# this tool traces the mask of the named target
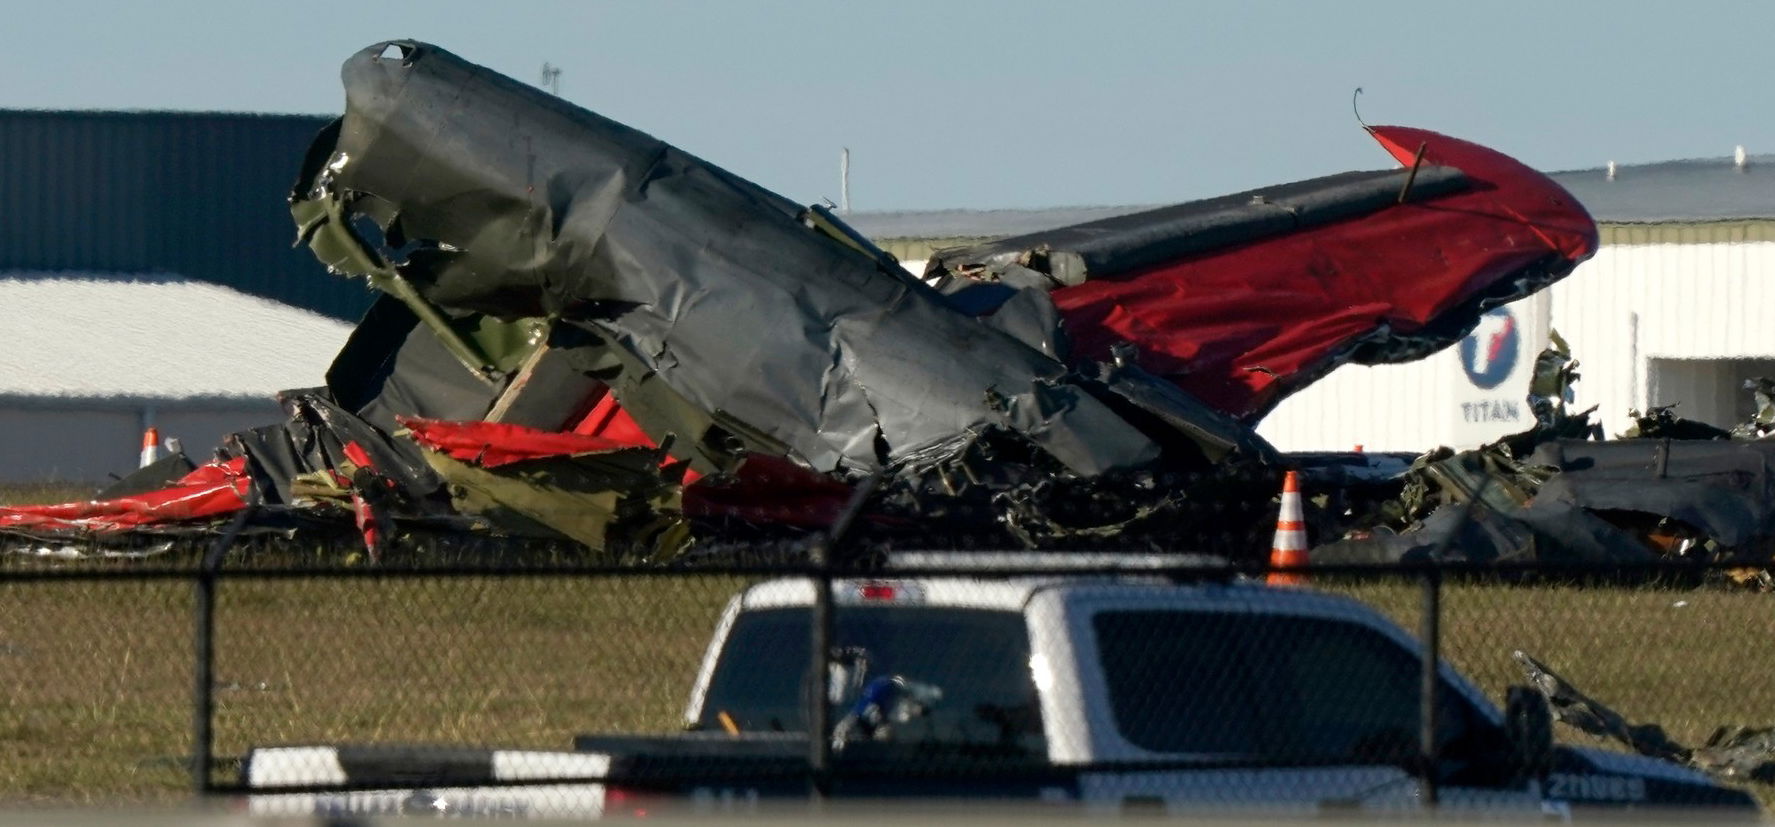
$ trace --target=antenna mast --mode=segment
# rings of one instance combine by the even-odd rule
[[[842,149],[841,156],[841,189],[840,210],[841,214],[849,214],[851,207],[849,188],[850,154],[848,147]]]

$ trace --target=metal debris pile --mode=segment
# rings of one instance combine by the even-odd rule
[[[357,536],[371,560],[430,537],[553,541],[613,560],[660,563],[741,543],[790,542],[831,522],[861,479],[880,481],[857,524],[864,538],[947,547],[1185,548],[1238,558],[1264,553],[1280,470],[1300,465],[1355,514],[1386,498],[1385,458],[1281,456],[1251,429],[1276,403],[1342,365],[1415,361],[1465,337],[1486,310],[1542,290],[1596,251],[1595,224],[1552,180],[1493,150],[1421,129],[1366,127],[1403,169],[1335,175],[936,253],[920,278],[820,207],[803,207],[661,141],[421,42],[374,44],[344,63],[345,114],[315,139],[289,198],[299,237],[335,274],[361,278],[380,293],[319,386],[282,394],[289,420],[230,436],[211,463],[155,465],[85,503],[0,510],[0,531],[29,541],[203,535],[249,507],[251,529],[290,537]],[[1407,478],[1455,479],[1531,467],[1523,456],[1495,451],[1469,461],[1423,461]],[[1418,520],[1422,505],[1407,497],[1400,520]]]
[[[1725,779],[1775,782],[1775,727],[1753,728],[1735,725],[1718,727],[1701,747],[1686,747],[1674,741],[1657,724],[1633,724],[1616,711],[1578,690],[1562,677],[1526,653],[1519,650],[1511,654],[1525,674],[1528,684],[1546,698],[1554,719],[1589,735],[1613,741],[1638,754],[1684,764]]]
[[[1579,373],[1566,343],[1555,332],[1551,347],[1538,356],[1528,401],[1537,421],[1530,429],[1467,452],[1436,450],[1418,458],[1397,478],[1398,494],[1364,514],[1345,513],[1346,524],[1331,526],[1338,539],[1313,549],[1312,560],[1327,563],[1426,561],[1440,552],[1468,562],[1544,561],[1613,564],[1675,559],[1713,563],[1743,561],[1744,568],[1727,571],[1732,580],[1767,590],[1775,587],[1768,567],[1775,558],[1775,440],[1767,439],[1775,419],[1775,399],[1768,379],[1752,379],[1744,386],[1756,399],[1756,413],[1747,422],[1728,430],[1679,418],[1670,406],[1632,415],[1636,424],[1616,439],[1605,439],[1590,410],[1573,412],[1566,407]],[[1442,542],[1453,531],[1455,542]]]

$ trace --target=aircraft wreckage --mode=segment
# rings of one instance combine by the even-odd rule
[[[1355,497],[1398,498],[1409,474],[1372,474],[1372,462],[1276,453],[1251,428],[1281,400],[1341,365],[1414,361],[1462,339],[1487,309],[1524,297],[1563,277],[1597,249],[1597,230],[1584,208],[1550,179],[1491,149],[1417,128],[1365,127],[1402,168],[1334,175],[935,253],[921,279],[823,209],[796,204],[659,140],[421,42],[397,41],[368,47],[344,63],[345,113],[314,140],[289,199],[299,238],[336,274],[363,278],[380,293],[318,387],[282,393],[289,421],[235,434],[201,467],[175,457],[130,476],[89,502],[0,509],[0,531],[38,543],[202,536],[245,508],[249,530],[286,537],[360,537],[372,555],[436,537],[555,542],[625,561],[666,561],[736,543],[788,540],[830,524],[862,480],[876,483],[856,525],[860,535],[953,547],[1187,548],[1241,558],[1265,552],[1282,468],[1303,467],[1310,485]],[[1340,501],[1314,518],[1335,521],[1367,513]]]

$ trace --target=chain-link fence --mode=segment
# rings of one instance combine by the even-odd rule
[[[235,798],[264,813],[456,812],[474,815],[589,815],[670,807],[749,808],[822,798],[924,797],[1072,802],[1118,809],[1264,806],[1303,809],[1488,808],[1538,813],[1548,806],[1731,804],[1742,791],[1774,801],[1775,738],[1754,729],[1775,723],[1769,595],[1733,584],[1732,572],[1688,565],[1618,569],[1366,567],[1310,570],[1299,585],[1268,585],[1269,571],[1216,568],[1185,557],[1061,555],[876,555],[867,569],[806,563],[661,569],[596,568],[541,562],[416,567],[344,566],[238,551],[171,567],[163,558],[65,561],[14,558],[0,564],[0,654],[7,702],[0,723],[0,794],[6,804],[177,803],[198,795]]]

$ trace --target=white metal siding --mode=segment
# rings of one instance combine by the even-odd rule
[[[1551,289],[1553,326],[1568,340],[1581,364],[1575,399],[1580,407],[1596,405],[1606,431],[1612,436],[1627,428],[1629,409],[1644,409],[1650,402],[1671,402],[1684,395],[1683,386],[1665,387],[1654,397],[1647,365],[1651,359],[1746,359],[1775,357],[1775,330],[1763,318],[1775,304],[1775,242],[1652,244],[1605,247],[1571,276]],[[1680,414],[1704,414],[1717,404],[1700,398],[1678,409]],[[1698,373],[1687,382],[1706,378]]]
[[[1260,424],[1259,432],[1283,451],[1348,451],[1360,445],[1364,450],[1422,452],[1438,446],[1472,447],[1527,428],[1532,419],[1524,400],[1534,358],[1547,340],[1547,299],[1542,294],[1508,305],[1518,341],[1513,366],[1501,384],[1485,390],[1467,378],[1457,344],[1417,362],[1377,366],[1346,365],[1284,402]],[[1468,414],[1467,405],[1509,406],[1512,419],[1476,419]]]
[[[1626,429],[1630,410],[1687,399],[1679,414],[1716,419],[1742,407],[1737,386],[1746,368],[1675,360],[1775,359],[1775,327],[1763,319],[1775,302],[1775,241],[1626,244],[1606,246],[1567,278],[1539,296],[1517,303],[1524,321],[1546,319],[1567,340],[1580,364],[1574,402],[1579,410],[1594,405],[1606,432],[1612,436]],[[1441,444],[1470,448],[1482,433],[1454,425],[1465,378],[1454,347],[1418,363],[1370,368],[1349,365],[1280,405],[1258,430],[1283,450],[1347,450],[1359,443],[1372,450],[1423,451]],[[1540,341],[1535,330],[1525,330],[1523,360],[1531,363]],[[1656,358],[1661,366],[1656,388],[1648,364]],[[1518,429],[1499,426],[1489,439]]]
[[[1441,424],[1432,413],[1449,408],[1452,400],[1452,380],[1462,372],[1456,356],[1448,350],[1414,363],[1378,366],[1347,365],[1280,404],[1260,425],[1258,432],[1282,450],[1352,450],[1356,444],[1373,451],[1423,451],[1443,440]]]
[[[34,407],[27,409],[0,409],[0,482],[72,481],[97,483],[107,478],[107,473],[125,473],[136,465],[140,446],[139,413],[124,409],[96,409]]]
[[[143,412],[138,408],[96,405],[84,400],[74,399],[63,402],[49,401],[18,407],[0,406],[0,482],[37,482],[54,480],[102,484],[137,468],[142,436]],[[282,421],[287,417],[274,401],[241,400],[200,407],[159,408],[153,412],[153,421],[163,437],[179,437],[188,456],[196,463],[206,462],[225,434]]]

